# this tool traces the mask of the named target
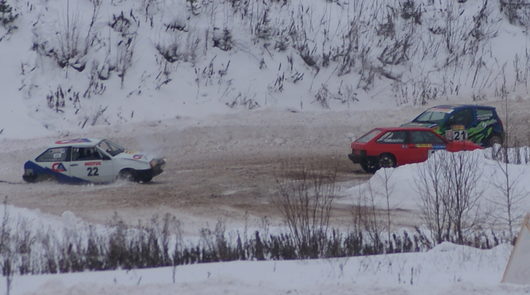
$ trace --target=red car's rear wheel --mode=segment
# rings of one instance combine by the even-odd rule
[[[379,165],[379,164],[376,158],[373,158],[369,157],[371,158],[366,158],[362,160],[360,164],[364,171],[365,171],[368,173],[374,173],[380,168]]]
[[[379,166],[383,168],[391,168],[396,167],[396,162],[395,157],[391,154],[384,154],[380,156],[379,161]]]

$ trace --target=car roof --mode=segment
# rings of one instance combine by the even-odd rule
[[[445,105],[439,105],[431,107],[430,109],[437,109],[435,108],[444,109],[451,109],[455,110],[458,109],[471,108],[490,109],[495,109],[495,107],[489,106],[480,105],[464,104],[447,104]]]
[[[96,145],[103,139],[91,138],[76,138],[72,139],[57,140],[49,147],[64,147],[68,146],[83,147],[91,147]]]
[[[424,127],[408,126],[401,126],[399,127],[380,127],[374,128],[374,130],[389,131],[428,131],[435,132],[431,129],[433,128]]]

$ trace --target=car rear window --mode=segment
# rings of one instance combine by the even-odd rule
[[[39,162],[51,162],[66,161],[68,153],[67,154],[68,148],[66,147],[59,147],[55,148],[50,148],[43,153],[37,157],[36,161]]]
[[[479,121],[483,121],[492,119],[494,117],[493,110],[489,109],[477,109],[477,118]]]
[[[381,132],[382,131],[378,129],[374,129],[359,138],[356,140],[355,141],[355,142],[364,143],[368,142],[371,140]]]
[[[453,113],[453,109],[444,109],[434,108],[429,110],[428,110],[419,115],[414,121],[414,122],[425,123],[434,123],[438,124],[443,121],[447,114]]]

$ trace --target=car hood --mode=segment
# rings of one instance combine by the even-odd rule
[[[126,151],[115,156],[114,158],[118,159],[131,160],[139,162],[143,162],[148,163],[154,158],[153,156],[145,153],[140,152]]]

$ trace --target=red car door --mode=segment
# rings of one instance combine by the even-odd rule
[[[470,151],[478,149],[482,149],[482,147],[481,146],[470,141],[452,141],[454,142],[449,142],[447,145],[447,150],[451,152],[466,151]]]
[[[431,151],[446,148],[446,142],[436,134],[430,130],[413,130],[409,132],[409,141],[407,145],[408,147],[407,163],[416,163],[426,161]]]
[[[377,139],[376,144],[372,150],[373,154],[374,155],[378,156],[382,154],[389,153],[393,155],[396,159],[397,165],[402,165],[403,158],[407,157],[406,145],[407,131],[403,130],[392,130],[385,133]]]

